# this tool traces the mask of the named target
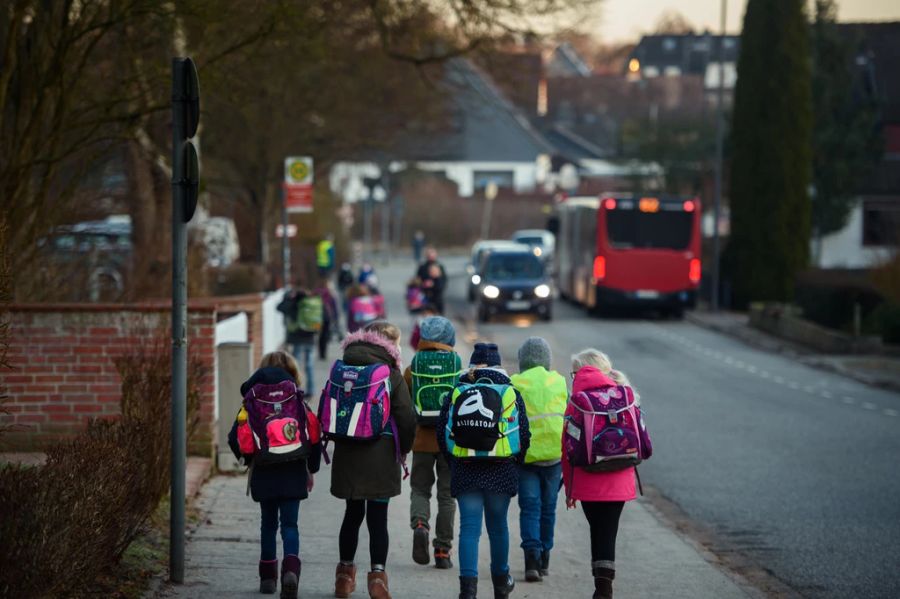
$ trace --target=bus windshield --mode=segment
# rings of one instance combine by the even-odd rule
[[[501,281],[524,279],[537,279],[543,277],[543,268],[541,262],[531,254],[500,255],[492,255],[487,261],[485,276],[486,280]]]
[[[683,250],[687,248],[691,239],[693,224],[693,213],[684,211],[663,211],[652,213],[626,209],[606,211],[608,237],[611,246],[617,249],[662,249]]]

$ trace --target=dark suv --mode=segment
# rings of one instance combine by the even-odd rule
[[[484,258],[480,269],[481,277],[477,290],[478,304],[478,320],[485,323],[491,316],[503,313],[533,313],[548,321],[552,318],[552,285],[542,261],[529,250],[498,250],[488,253]]]

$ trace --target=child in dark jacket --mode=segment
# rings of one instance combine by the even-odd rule
[[[509,550],[508,510],[511,499],[518,491],[519,464],[523,461],[530,444],[530,434],[525,405],[517,390],[515,395],[520,443],[520,451],[514,460],[494,461],[461,460],[454,458],[447,446],[445,431],[448,424],[451,400],[446,401],[441,412],[438,439],[442,452],[449,458],[451,470],[451,493],[458,501],[460,517],[459,552],[460,568],[460,599],[475,599],[477,591],[477,573],[478,550],[483,517],[490,541],[491,573],[495,599],[506,599],[514,588],[514,580],[509,574],[508,556]],[[477,343],[470,359],[469,370],[462,374],[459,384],[468,384],[489,381],[493,384],[512,385],[509,376],[501,367],[499,351],[495,344]]]
[[[301,566],[299,555],[300,542],[298,524],[299,502],[308,497],[313,485],[313,474],[319,470],[321,453],[321,442],[315,442],[307,458],[256,466],[252,463],[253,455],[242,453],[238,437],[238,426],[247,420],[246,411],[242,407],[228,436],[229,446],[236,457],[250,464],[249,489],[252,499],[260,504],[261,514],[261,551],[259,565],[260,593],[273,594],[277,591],[278,570],[277,551],[277,534],[280,526],[283,548],[281,599],[295,599],[297,595]],[[279,351],[264,355],[258,370],[241,386],[241,392],[244,396],[258,385],[272,385],[288,380],[296,385],[299,377],[297,363],[287,352]]]

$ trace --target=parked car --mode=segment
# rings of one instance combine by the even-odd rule
[[[480,322],[486,322],[493,316],[504,313],[533,313],[548,321],[552,319],[552,282],[546,271],[545,265],[530,248],[511,249],[493,250],[484,256],[480,270],[480,280],[477,288],[478,304],[477,313]]]
[[[480,240],[473,245],[471,257],[470,261],[466,268],[468,277],[468,291],[467,295],[470,302],[474,302],[476,298],[476,291],[481,279],[479,269],[483,263],[483,259],[486,254],[494,250],[509,249],[518,250],[527,248],[527,246],[508,240]]]

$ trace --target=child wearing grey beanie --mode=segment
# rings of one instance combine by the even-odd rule
[[[537,337],[529,337],[518,350],[519,370],[522,372],[541,365],[545,370],[550,370],[551,360],[551,350],[548,343],[543,338]]]

